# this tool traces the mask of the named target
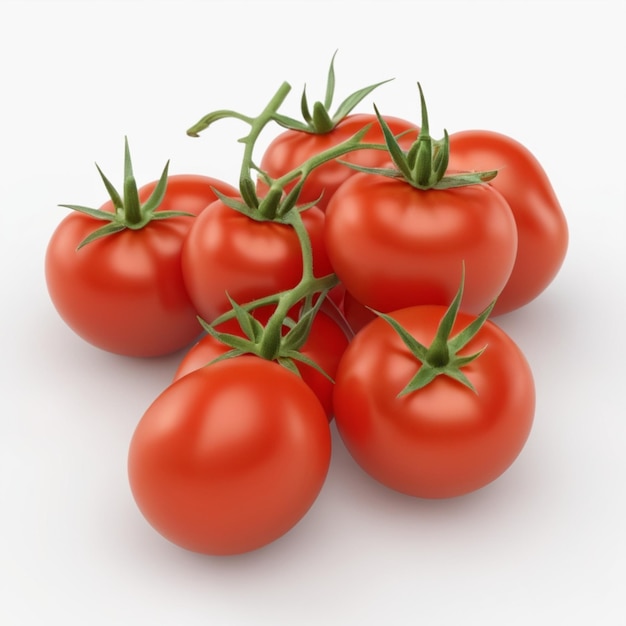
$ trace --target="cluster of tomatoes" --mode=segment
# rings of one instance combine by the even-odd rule
[[[522,352],[488,317],[520,308],[540,294],[557,274],[567,250],[567,223],[545,172],[532,154],[517,141],[493,131],[464,131],[436,140],[430,134],[422,90],[420,123],[374,113],[353,113],[355,106],[382,82],[351,95],[330,115],[335,73],[331,62],[326,100],[310,109],[302,97],[303,122],[284,116],[279,109],[291,87],[285,82],[257,118],[221,109],[205,116],[187,132],[194,137],[221,118],[234,117],[248,124],[238,187],[203,175],[169,175],[167,165],[158,180],[138,188],[126,143],[123,191],[119,192],[101,172],[110,200],[98,209],[74,205],[52,235],[44,263],[49,294],[60,315],[76,333],[95,346],[121,355],[152,357],[185,350],[172,380],[139,420],[129,448],[128,473],[133,496],[147,521],[167,539],[189,550],[215,555],[236,554],[260,548],[288,532],[310,509],[326,480],[330,461],[332,419],[345,446],[363,470],[388,487],[416,497],[447,498],[471,492],[498,478],[515,460],[529,436],[535,409],[534,377]],[[256,141],[268,125],[282,128],[257,163],[252,159]]]

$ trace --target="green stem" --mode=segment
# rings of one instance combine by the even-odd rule
[[[348,153],[365,149],[372,149],[385,150],[386,146],[382,144],[364,143],[361,141],[363,137],[368,131],[371,125],[368,125],[348,139],[341,143],[325,151],[318,153],[297,167],[274,180],[272,186],[278,189],[283,189],[290,183],[299,178],[299,187],[314,169],[328,162],[336,159]],[[292,202],[284,202],[279,205],[278,210],[278,216],[283,217],[289,213],[297,200],[297,193]]]
[[[211,124],[220,119],[228,118],[232,118],[240,120],[250,124],[252,123],[253,119],[236,111],[223,109],[223,110],[214,111],[206,115],[186,131],[186,134],[191,137],[199,137],[199,133],[207,129]]]
[[[337,284],[338,280],[334,273],[319,280],[315,278],[313,270],[313,257],[310,239],[301,215],[298,211],[293,211],[288,214],[287,219],[288,224],[292,226],[299,240],[301,248],[303,269],[300,282],[292,289],[282,293],[279,298],[277,306],[265,327],[265,331],[259,349],[259,354],[264,358],[272,360],[278,355],[280,348],[283,324],[290,310],[299,302],[312,294],[326,290]]]
[[[263,110],[260,115],[253,119],[247,118],[250,125],[250,131],[244,138],[240,140],[245,146],[240,175],[240,190],[245,201],[250,194],[250,190],[254,189],[254,182],[251,175],[251,168],[253,161],[253,153],[256,141],[267,124],[273,121],[275,115],[291,89],[291,85],[284,81],[275,94]]]

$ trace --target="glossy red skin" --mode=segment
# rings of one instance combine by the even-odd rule
[[[314,319],[309,336],[301,350],[302,354],[312,360],[333,379],[342,355],[348,345],[352,335],[344,320],[339,317],[341,313],[337,310],[330,310],[331,303],[324,303]],[[231,349],[210,335],[205,335],[185,354],[174,375],[174,381],[194,370],[204,366]],[[294,361],[305,383],[313,390],[323,407],[328,419],[331,420],[333,413],[332,404],[333,382],[312,367],[301,362]],[[218,325],[215,330],[241,336],[245,336],[236,320],[232,319]],[[272,312],[271,308],[255,311],[255,317],[264,325]]]
[[[376,314],[356,300],[349,292],[345,291],[342,304],[342,310],[346,320],[353,333],[357,333],[370,322],[377,318]]]
[[[470,354],[487,346],[482,355],[462,369],[476,389],[476,393],[449,377],[440,376],[423,388],[397,399],[398,394],[416,373],[419,363],[409,352],[393,328],[384,319],[377,319],[360,331],[344,354],[338,370],[334,394],[335,422],[341,437],[351,455],[366,472],[381,483],[399,492],[422,498],[445,498],[458,496],[477,490],[499,477],[519,455],[530,433],[535,409],[535,388],[529,364],[515,343],[489,320],[460,354]],[[446,308],[441,306],[424,306],[405,309],[391,314],[419,341],[429,346]],[[453,333],[458,332],[474,318],[460,312]]]
[[[77,250],[78,243],[105,223],[78,212],[73,212],[63,219],[52,235],[45,257],[45,274],[50,297],[61,318],[84,340],[106,351],[133,357],[154,357],[174,352],[190,344],[201,332],[195,309],[185,289],[180,264],[182,244],[196,217],[177,217],[160,221],[153,221],[140,230],[126,230],[94,241]],[[216,199],[212,186],[227,195],[237,193],[233,187],[219,180],[199,175],[174,175],[169,178],[165,197],[158,210],[173,210],[189,212],[197,215]],[[156,185],[156,180],[139,189],[140,200],[145,202]],[[101,209],[113,211],[112,202],[106,202]]]
[[[450,168],[468,170],[499,169],[499,174],[489,183],[504,196],[512,210],[518,231],[518,248],[516,261],[511,275],[499,298],[492,315],[502,314],[519,308],[533,300],[551,283],[562,265],[568,248],[568,228],[565,216],[550,181],[541,164],[529,150],[514,139],[496,132],[479,130],[468,130],[450,135]]]
[[[286,533],[305,515],[319,494],[328,472],[331,450],[330,428],[322,407],[312,391],[299,377],[277,364],[252,356],[243,356],[195,370],[172,384],[149,407],[140,421],[131,440],[128,459],[128,473],[132,493],[139,508],[149,523],[168,540],[187,550],[212,555],[229,555],[252,551],[270,543]]]
[[[457,292],[465,263],[465,287],[462,309],[474,313],[482,311],[498,294],[507,282],[515,260],[517,241],[517,231],[511,210],[501,194],[485,183],[447,190],[419,190],[401,180],[365,173],[358,173],[345,182],[335,193],[326,210],[325,241],[328,255],[336,273],[348,292],[360,303],[382,312],[388,312],[409,306],[424,304],[449,304]]]
[[[374,114],[352,114],[343,119],[332,131],[324,134],[317,134],[294,130],[286,130],[276,137],[267,147],[260,163],[260,169],[273,178],[277,178],[293,170],[312,157],[348,139],[370,123],[371,127],[361,141],[369,143],[384,144],[384,136],[377,118]],[[307,178],[299,197],[299,204],[315,202],[320,209],[325,210],[332,196],[340,185],[357,171],[334,160],[326,163],[313,170]],[[339,159],[367,167],[381,167],[387,165],[389,156],[386,150],[364,149],[345,154]],[[399,141],[403,149],[408,149],[418,136],[418,128],[416,124],[400,118],[384,116],[385,120],[395,135],[409,131]],[[260,181],[258,186],[261,191],[267,187]],[[294,184],[292,184],[286,187],[287,192]]]
[[[199,315],[208,322],[231,309],[227,294],[239,304],[245,304],[262,297],[272,295],[296,286],[302,278],[302,256],[301,247],[295,231],[291,226],[275,222],[254,220],[216,200],[196,220],[183,245],[182,266],[185,285]],[[319,209],[313,207],[301,213],[311,241],[315,276],[321,277],[331,274],[333,270],[326,253],[323,238],[325,216]]]

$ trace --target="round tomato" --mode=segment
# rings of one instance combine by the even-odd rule
[[[326,133],[316,133],[292,129],[283,131],[267,146],[260,163],[260,169],[272,178],[277,178],[295,169],[314,156],[347,140],[370,123],[371,127],[362,138],[364,142],[384,145],[384,136],[375,114],[352,114],[347,116]],[[315,201],[320,209],[325,210],[331,198],[339,186],[357,171],[333,159],[314,169],[307,178],[299,196],[300,205]],[[340,160],[368,167],[380,167],[390,161],[386,150],[368,149],[360,149],[343,155]],[[400,118],[384,116],[392,132],[397,135],[405,133],[399,140],[400,145],[408,149],[418,135],[416,124]],[[261,178],[257,184],[260,191],[266,188]],[[294,186],[295,182],[285,187],[287,192]]]
[[[137,505],[149,523],[168,540],[188,550],[214,555],[230,555],[255,550],[279,538],[293,527],[311,507],[323,486],[329,467],[331,448],[330,428],[322,407],[311,389],[296,375],[276,363],[253,356],[241,356],[192,371],[167,387],[142,416],[131,441],[128,460],[129,482]]]
[[[104,222],[82,212],[73,212],[63,219],[52,235],[45,257],[45,275],[51,300],[63,320],[82,338],[101,349],[128,356],[149,357],[171,353],[189,344],[201,333],[196,311],[185,289],[180,263],[182,243],[196,218],[185,216],[170,217],[162,220],[153,220],[137,230],[128,228],[92,241],[77,249],[83,240],[102,226]],[[165,195],[156,211],[181,211],[197,215],[216,198],[213,187],[227,195],[235,195],[237,190],[222,181],[199,175],[172,175],[168,179]],[[156,180],[139,189],[139,201],[144,202],[156,187]],[[110,200],[101,207],[102,211],[115,212]]]
[[[551,283],[563,263],[568,247],[568,228],[564,214],[549,179],[540,163],[526,147],[506,135],[490,131],[469,130],[450,134],[450,155],[449,166],[454,169],[475,170],[498,167],[498,175],[489,183],[503,195],[512,210],[518,234],[517,254],[512,273],[498,299],[492,314],[501,314],[517,309],[536,298]]]
[[[208,322],[229,310],[231,306],[228,296],[241,305],[295,287],[302,278],[303,266],[301,245],[295,230],[291,225],[271,220],[257,220],[229,207],[219,200],[210,205],[195,221],[184,243],[182,253],[182,269],[186,288],[200,316]],[[324,247],[323,234],[325,216],[319,209],[313,207],[302,212],[301,216],[311,242],[314,273],[318,278],[334,273]]]
[[[370,173],[356,173],[336,191],[327,207],[325,237],[327,252],[336,273],[347,291],[360,303],[381,312],[388,312],[413,305],[450,303],[457,289],[464,264],[466,273],[464,309],[473,313],[481,312],[500,292],[509,278],[516,257],[517,233],[514,218],[506,200],[492,187],[486,184],[475,184],[448,189],[418,189],[404,180]]]
[[[382,317],[370,323],[357,334],[344,354],[337,372],[334,396],[335,420],[341,437],[351,455],[368,474],[386,486],[409,495],[428,498],[443,498],[461,495],[485,486],[503,473],[519,455],[530,433],[535,407],[535,388],[529,364],[516,344],[492,322],[488,321],[457,355],[461,356],[485,351],[461,369],[475,390],[448,376],[440,375],[421,388],[399,395],[419,370],[421,363],[409,350],[394,328]],[[442,306],[424,305],[404,309],[390,314],[413,337],[426,346],[432,341],[446,309]],[[457,333],[476,318],[472,315],[460,312],[453,326],[452,333]]]
[[[352,334],[345,321],[341,319],[341,314],[330,301],[326,301],[313,320],[308,337],[300,352],[315,363],[330,377],[334,378],[341,356],[349,344]],[[227,353],[231,348],[210,335],[205,335],[185,354],[174,375],[174,381],[194,370],[206,365],[221,355]],[[304,381],[315,393],[322,405],[329,420],[332,418],[332,398],[333,382],[313,367],[305,363],[293,360]],[[216,331],[244,337],[244,333],[236,319],[233,318],[214,327]],[[273,311],[271,307],[264,307],[253,312],[254,317],[264,325]],[[284,333],[289,329],[285,324]]]

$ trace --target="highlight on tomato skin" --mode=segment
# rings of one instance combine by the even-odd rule
[[[166,539],[187,550],[214,556],[239,554],[259,549],[278,539],[293,528],[310,509],[322,489],[329,469],[331,450],[331,433],[324,410],[311,389],[296,375],[276,363],[253,356],[241,356],[192,371],[166,388],[147,410],[138,424],[130,444],[128,459],[128,475],[133,497],[146,520]]]
[[[378,318],[362,328],[345,352],[338,369],[334,393],[335,422],[342,440],[352,457],[367,474],[391,489],[416,497],[437,499],[460,496],[484,487],[504,473],[520,454],[530,434],[535,412],[535,387],[531,369],[525,357],[513,340],[491,321],[486,322],[459,355],[485,350],[461,370],[476,390],[470,389],[453,378],[441,375],[420,389],[399,395],[419,369],[420,363],[413,357],[396,332],[384,319]],[[424,305],[400,310],[389,314],[422,344],[429,345],[446,310],[444,306]],[[471,314],[459,312],[453,330],[453,335],[477,318]]]

